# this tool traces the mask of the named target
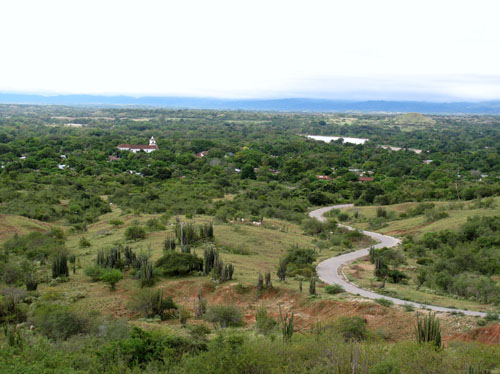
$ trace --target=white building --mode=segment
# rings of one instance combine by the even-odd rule
[[[149,141],[149,145],[141,145],[121,144],[116,147],[121,151],[130,151],[134,153],[141,151],[143,151],[147,153],[150,153],[154,151],[159,149],[153,136],[152,136]]]

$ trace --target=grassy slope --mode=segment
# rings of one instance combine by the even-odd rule
[[[361,229],[365,229],[399,237],[410,234],[418,237],[427,232],[434,232],[446,229],[455,230],[466,221],[468,217],[477,216],[500,216],[500,198],[495,198],[495,208],[474,208],[474,202],[464,202],[464,209],[452,210],[447,210],[449,217],[433,222],[427,222],[424,216],[413,217],[400,220],[387,220],[387,226],[377,230],[371,229],[369,223],[350,220],[348,224]],[[499,312],[500,308],[489,305],[485,305],[474,301],[459,299],[442,295],[438,295],[433,291],[424,287],[417,292],[414,280],[410,280],[409,285],[399,285],[387,283],[385,289],[393,292],[403,298],[418,302],[448,307],[454,307],[464,309],[491,311]],[[367,260],[362,260],[353,264],[346,269],[346,274],[349,279],[365,288],[370,288],[377,285],[373,276],[373,266]],[[377,205],[367,207],[355,207],[341,210],[347,212],[351,217],[356,210],[361,215],[369,219],[376,216]],[[383,206],[388,212],[401,213],[416,206],[419,203],[406,203],[387,206]],[[414,277],[415,260],[410,259],[407,266],[403,267],[402,270]],[[451,203],[445,202],[436,202],[436,207],[449,207]]]
[[[328,321],[342,315],[360,315],[367,319],[371,328],[382,331],[392,340],[412,338],[413,314],[401,312],[398,308],[386,308],[359,299],[355,296],[344,293],[332,296],[325,293],[321,284],[316,285],[320,298],[312,299],[307,298],[308,282],[304,282],[302,296],[298,292],[298,281],[289,278],[286,284],[279,283],[276,276],[276,267],[278,260],[291,245],[297,244],[302,247],[315,248],[314,238],[303,234],[299,226],[279,220],[265,220],[264,225],[260,227],[244,224],[216,224],[214,228],[217,245],[248,251],[249,255],[221,253],[223,260],[232,262],[236,265],[235,280],[231,283],[214,286],[206,277],[194,276],[179,278],[162,279],[154,286],[164,288],[165,292],[173,296],[175,301],[190,310],[197,291],[201,288],[210,305],[221,303],[238,305],[244,312],[246,321],[252,323],[256,309],[264,304],[277,319],[279,303],[286,310],[296,311],[297,328],[301,330],[318,321]],[[49,298],[75,301],[74,306],[83,311],[97,310],[106,315],[128,319],[135,319],[127,306],[132,295],[140,291],[137,281],[127,277],[118,283],[116,292],[112,292],[102,283],[92,283],[83,273],[83,268],[94,261],[98,249],[109,247],[117,243],[124,243],[124,234],[126,227],[135,221],[144,222],[159,215],[139,215],[123,214],[119,208],[113,207],[111,213],[101,216],[99,221],[89,226],[84,236],[93,244],[90,248],[80,248],[78,243],[83,234],[73,234],[61,221],[51,224],[67,230],[67,248],[78,256],[80,265],[75,275],[71,274],[69,282],[53,286],[44,283],[39,286],[39,293]],[[146,240],[126,243],[139,251],[149,251],[154,260],[161,256],[163,241],[168,232],[174,229],[169,225],[165,231],[148,233]],[[6,216],[5,220],[23,230],[18,233],[26,233],[32,230],[49,229],[51,225],[16,216]],[[448,316],[444,319],[445,331],[465,331],[474,327],[475,323],[471,318]],[[275,289],[256,297],[254,286],[259,272],[271,271]],[[249,291],[244,294],[236,294],[234,286],[239,282],[249,285]],[[317,261],[337,254],[334,250],[323,250]],[[135,320],[131,323],[157,328],[157,323]],[[191,220],[197,223],[212,221],[212,217],[197,216]],[[114,219],[119,219],[125,223],[117,229],[109,223]],[[166,323],[172,327],[178,325],[177,320]],[[11,236],[7,231],[0,242]],[[370,243],[359,243],[358,247],[364,247]],[[201,247],[196,251],[201,255]]]
[[[371,230],[370,224],[361,220],[352,220],[352,214],[356,211],[362,216],[368,219],[376,217],[376,211],[379,206],[363,206],[344,209],[342,210],[350,214],[351,218],[347,223],[357,228],[374,231],[395,236],[402,236],[408,234],[419,236],[427,232],[434,232],[446,229],[456,229],[462,224],[466,222],[468,217],[477,216],[500,216],[500,197],[495,198],[495,208],[474,208],[474,202],[463,202],[463,209],[447,209],[454,206],[454,202],[435,202],[435,207],[443,207],[449,215],[449,217],[433,222],[427,222],[424,216],[420,216],[402,219],[387,220],[385,227],[375,230]],[[389,212],[393,212],[399,214],[418,205],[418,203],[404,203],[385,206],[380,206]]]

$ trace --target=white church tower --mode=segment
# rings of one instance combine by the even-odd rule
[[[152,136],[149,141],[149,145],[151,146],[155,146],[157,145],[155,140],[153,136]]]

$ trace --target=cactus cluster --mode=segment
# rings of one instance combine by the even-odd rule
[[[436,317],[434,313],[430,313],[422,319],[417,313],[417,324],[415,332],[418,343],[431,343],[437,350],[442,349],[440,320]]]
[[[53,279],[64,276],[65,277],[69,277],[69,272],[66,254],[62,253],[58,253],[53,260],[52,267],[52,277]]]
[[[155,281],[154,276],[153,264],[146,258],[142,258],[140,262],[141,262],[141,264],[139,272],[139,280],[140,278],[141,287],[149,287],[153,285],[154,285]]]

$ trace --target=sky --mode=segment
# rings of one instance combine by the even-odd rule
[[[372,100],[475,101],[500,99],[500,51],[498,47],[500,2],[493,0],[464,1],[460,0],[382,0],[308,1],[280,0],[133,0],[5,0],[0,3],[0,92],[59,93],[185,96],[235,98],[272,98],[301,97],[354,100]]]

